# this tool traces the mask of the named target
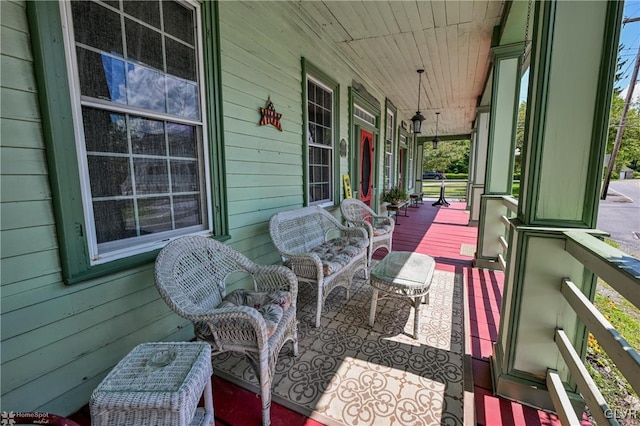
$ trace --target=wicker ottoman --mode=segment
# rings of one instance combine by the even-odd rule
[[[211,350],[209,344],[198,342],[179,342],[161,343],[141,343],[118,363],[94,391],[90,400],[91,419],[94,426],[129,425],[165,425],[169,426],[212,425],[214,416],[213,410],[211,378]],[[204,390],[205,408],[196,408]]]

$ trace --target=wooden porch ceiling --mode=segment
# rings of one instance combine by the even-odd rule
[[[470,134],[476,114],[477,101],[483,90],[490,64],[489,50],[494,26],[500,24],[505,2],[492,0],[452,1],[301,1],[298,6],[319,25],[318,31],[323,31],[369,81],[362,82],[366,87],[367,83],[379,86],[398,109],[401,116],[410,117],[415,114],[418,101],[418,68],[426,69],[422,78],[421,111],[427,120],[423,124],[423,135],[435,135],[435,112],[440,111],[438,135]]]

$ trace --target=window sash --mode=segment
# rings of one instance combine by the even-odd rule
[[[307,180],[309,204],[329,204],[333,202],[334,182],[334,135],[335,131],[334,112],[334,90],[311,76],[307,73],[306,80],[307,117],[308,145],[308,173]],[[318,140],[318,129],[328,133],[323,134],[319,143]],[[308,93],[311,85],[314,89],[314,94]],[[328,101],[324,96],[329,95]],[[310,114],[312,109],[315,114]],[[321,94],[318,96],[318,89]]]
[[[211,233],[213,218],[211,205],[208,145],[206,138],[207,133],[204,85],[203,36],[199,23],[202,18],[199,4],[188,0],[183,2],[194,11],[194,20],[197,50],[195,59],[196,63],[197,104],[199,111],[197,117],[176,115],[167,112],[150,110],[109,100],[89,97],[81,94],[77,48],[82,46],[76,40],[73,26],[71,4],[67,2],[60,2],[60,13],[64,31],[66,57],[76,140],[76,149],[79,171],[85,222],[87,226],[86,234],[90,265],[96,265],[160,248],[170,239],[189,233]],[[136,215],[136,236],[112,241],[99,243],[97,235],[97,222],[93,204],[97,199],[91,195],[91,183],[89,169],[89,155],[85,142],[83,108],[90,107],[114,113],[126,114],[128,124],[130,116],[147,118],[167,123],[183,123],[196,127],[196,142],[199,153],[196,157],[199,183],[200,224],[191,226],[151,233],[140,237],[140,222],[137,210]],[[175,218],[174,195],[170,186],[169,191],[162,194],[163,197],[169,196],[171,200],[171,216]],[[140,200],[153,197],[133,197],[134,206]],[[131,180],[135,179],[135,169],[129,168]],[[167,91],[165,86],[163,94],[166,103],[168,99]],[[119,20],[131,19],[119,13]],[[169,156],[159,158],[169,162]],[[119,58],[127,64],[129,59]],[[171,74],[158,71],[167,77]],[[163,58],[168,50],[163,48]],[[123,38],[126,29],[122,26]],[[171,166],[167,164],[168,175]],[[172,228],[176,219],[172,219]],[[165,131],[164,137],[166,142],[167,135]],[[127,135],[130,128],[127,124]]]

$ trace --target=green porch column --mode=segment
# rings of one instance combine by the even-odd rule
[[[466,201],[466,205],[465,210],[471,210],[471,203],[472,183],[473,185],[472,177],[474,173],[475,163],[475,154],[477,142],[477,133],[474,121],[474,127],[471,133],[470,147],[470,151],[468,169],[468,180],[465,197]]]
[[[518,104],[524,43],[516,43],[492,48],[493,76],[487,159],[486,164],[484,193],[481,197],[478,229],[478,246],[473,265],[478,267],[498,269],[498,255],[504,253],[498,237],[504,234],[504,225],[499,217],[507,214],[507,209],[501,200],[504,195],[511,195],[517,118],[518,118]]]
[[[490,106],[481,106],[477,108],[476,125],[476,140],[473,163],[473,176],[470,176],[470,180],[472,180],[470,194],[470,217],[469,226],[478,226],[480,214],[480,204],[481,196],[484,192],[485,176],[489,134]]]
[[[491,360],[495,392],[500,395],[539,407],[554,410],[545,383],[547,369],[558,370],[579,412],[583,405],[554,341],[555,328],[563,328],[579,353],[585,354],[588,333],[559,291],[562,277],[569,277],[589,298],[594,296],[596,281],[593,275],[564,250],[565,245],[562,230],[580,229],[593,233],[597,217],[598,198],[606,140],[606,132],[623,6],[622,2],[594,1],[553,1],[535,2],[535,14],[529,89],[529,110],[527,115],[521,187],[517,219],[512,219],[499,332]]]

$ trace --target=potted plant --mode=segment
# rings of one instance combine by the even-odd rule
[[[409,198],[408,192],[403,189],[399,187],[393,187],[383,192],[382,201],[392,204],[398,204],[401,202],[407,201]]]

